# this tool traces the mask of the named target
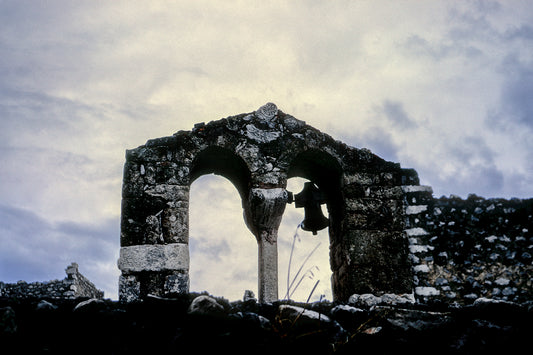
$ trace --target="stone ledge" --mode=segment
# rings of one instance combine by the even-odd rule
[[[414,192],[424,192],[433,193],[432,187],[430,186],[410,185],[403,185],[402,188],[403,192],[407,193]]]
[[[427,211],[428,207],[427,205],[409,205],[411,206],[407,206],[405,211],[406,215],[416,215],[421,213]]]

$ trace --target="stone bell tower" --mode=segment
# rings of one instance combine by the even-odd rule
[[[121,234],[119,296],[122,301],[141,299],[150,294],[188,293],[189,289],[189,250],[188,246],[189,186],[200,176],[212,173],[224,176],[234,184],[240,194],[246,224],[258,242],[259,299],[262,303],[278,300],[277,235],[283,213],[292,196],[286,189],[287,179],[294,177],[306,178],[314,184],[321,197],[319,202],[327,205],[329,217],[319,227],[328,226],[330,239],[330,261],[333,274],[333,295],[336,300],[346,300],[352,293],[379,292],[405,293],[412,290],[412,278],[408,255],[402,185],[419,185],[415,170],[403,169],[398,164],[385,161],[365,149],[353,148],[280,111],[274,104],[268,103],[254,112],[198,124],[190,131],[180,131],[171,136],[150,140],[144,145],[126,152],[122,197]]]

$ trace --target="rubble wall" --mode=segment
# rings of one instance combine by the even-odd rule
[[[479,298],[497,299],[522,303],[533,299],[533,199],[485,199],[472,194],[465,200],[456,196],[433,198],[430,187],[419,187],[406,190],[405,198],[410,254],[413,265],[415,296],[422,302],[439,300],[451,303],[468,304]]]
[[[104,293],[96,288],[94,284],[90,281],[78,271],[78,266],[75,262],[66,268],[67,277],[62,280],[56,280],[41,282],[36,282],[28,283],[24,281],[20,281],[16,283],[8,284],[0,282],[0,297],[31,298],[69,299],[73,299],[82,297],[103,299]]]

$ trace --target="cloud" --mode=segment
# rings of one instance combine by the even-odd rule
[[[497,153],[481,136],[468,136],[464,137],[456,137],[445,145],[440,147],[443,151],[441,161],[436,161],[434,166],[439,167],[433,169],[425,168],[424,178],[429,180],[432,186],[436,186],[435,193],[440,194],[439,186],[449,186],[453,187],[452,193],[458,195],[466,197],[468,194],[473,193],[488,197],[492,197],[496,194],[501,193],[504,189],[504,173],[496,164]]]
[[[349,132],[341,137],[344,141],[355,142],[354,146],[358,148],[365,148],[370,150],[375,154],[385,160],[396,162],[399,160],[398,154],[401,150],[400,146],[397,143],[397,136],[396,127],[393,128],[388,117],[384,120],[381,117],[387,116],[383,114],[379,116],[379,112],[374,121],[377,125],[372,125],[359,130],[355,132]]]
[[[63,223],[51,223],[30,211],[0,204],[0,241],[2,245],[0,252],[0,280],[7,282],[15,282],[19,280],[34,281],[44,281],[64,278],[63,269],[72,262],[78,262],[82,273],[95,283],[97,287],[104,290],[107,297],[116,297],[118,271],[116,267],[116,260],[118,256],[118,219],[112,219],[104,220],[92,225],[82,224],[73,222]]]
[[[193,236],[192,243],[190,243],[190,253],[195,254],[202,254],[212,259],[216,262],[219,262],[226,258],[230,255],[231,250],[230,246],[226,240],[217,240],[213,241],[209,239],[215,238],[217,237],[207,236],[201,237],[197,236]],[[214,230],[210,230],[209,234],[213,234]]]
[[[527,129],[533,129],[533,68],[531,64],[527,65],[523,63],[514,56],[508,56],[503,62],[502,67],[505,74],[506,74],[501,93],[501,108],[500,117],[505,122],[511,122]]]
[[[471,44],[467,43],[462,43],[454,41],[439,40],[434,42],[428,40],[416,34],[414,34],[407,38],[404,44],[405,48],[414,54],[417,54],[423,56],[428,56],[434,60],[439,61],[456,57],[460,57],[464,56],[473,59],[482,55],[482,50]],[[460,39],[462,38],[458,35],[455,35]]]
[[[517,27],[513,28],[507,30],[504,35],[506,39],[511,40],[529,40],[529,41],[533,40],[533,27],[529,25],[522,25]]]
[[[464,137],[461,137],[452,142],[455,143],[449,147],[449,155],[453,160],[467,165],[480,164],[486,165],[494,163],[494,158],[495,152],[488,146],[483,138],[479,136],[468,136]]]
[[[416,122],[412,118],[408,116],[401,102],[393,101],[389,100],[385,100],[381,108],[387,119],[394,125],[401,129],[413,128],[417,126]]]
[[[492,197],[503,189],[504,177],[502,172],[494,166],[486,166],[475,164],[470,166],[466,169],[462,169],[454,174],[443,175],[437,174],[428,174],[427,178],[431,180],[434,186],[454,186],[454,194],[465,197],[470,194],[475,192],[476,194],[487,197]],[[441,194],[438,190],[434,192],[437,197],[441,195]]]

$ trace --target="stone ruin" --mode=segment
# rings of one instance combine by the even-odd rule
[[[71,263],[65,270],[67,277],[62,280],[55,280],[43,282],[36,282],[28,283],[24,281],[20,281],[16,283],[6,283],[0,282],[0,297],[27,298],[71,299],[82,298],[92,298],[103,299],[104,292],[96,288],[96,286],[83,275],[79,271],[78,263]]]
[[[305,178],[316,184],[324,198],[329,216],[330,260],[334,301],[346,302],[352,294],[414,294],[420,301],[436,298],[461,302],[469,297],[500,296],[515,299],[532,299],[532,258],[533,200],[497,201],[479,199],[474,203],[457,199],[434,199],[430,186],[420,186],[416,171],[382,159],[367,149],[353,148],[281,111],[271,102],[256,111],[196,125],[191,131],[180,131],[171,136],[150,140],[144,145],[126,152],[123,184],[119,268],[119,300],[128,302],[152,296],[189,293],[189,187],[201,175],[214,173],[225,177],[233,183],[241,197],[245,223],[258,242],[258,286],[260,303],[278,300],[277,236],[282,214],[293,196],[286,189],[288,179],[294,177]]]

